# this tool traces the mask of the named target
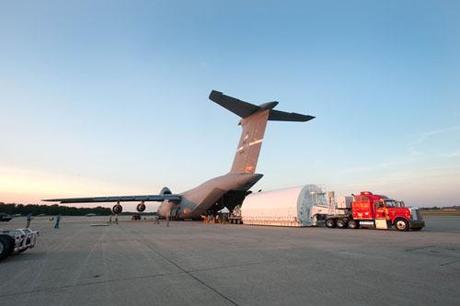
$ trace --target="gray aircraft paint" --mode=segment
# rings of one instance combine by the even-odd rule
[[[274,110],[278,102],[268,102],[258,106],[223,94],[213,90],[208,98],[241,117],[240,124],[242,128],[242,133],[236,151],[233,163],[230,172],[224,175],[211,179],[192,189],[179,194],[170,194],[168,189],[163,188],[161,193],[157,195],[119,196],[48,199],[43,201],[58,202],[63,204],[74,203],[129,202],[162,201],[158,211],[159,215],[163,217],[171,216],[177,219],[198,219],[210,211],[214,212],[226,207],[231,210],[237,205],[241,204],[249,189],[262,178],[263,174],[255,173],[257,163],[265,132],[267,120],[280,121],[295,121],[304,122],[315,118],[311,116]]]

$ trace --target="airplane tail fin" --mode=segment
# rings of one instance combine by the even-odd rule
[[[239,143],[232,167],[230,173],[255,173],[257,163],[267,123],[268,120],[277,121],[294,121],[303,122],[311,120],[316,117],[301,114],[279,111],[272,109],[279,103],[275,101],[266,103],[259,105],[255,105],[223,94],[223,93],[213,90],[210,94],[209,98],[213,101],[242,118],[240,124],[243,128]]]

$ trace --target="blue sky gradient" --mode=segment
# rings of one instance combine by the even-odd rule
[[[237,117],[208,100],[209,91],[213,89],[256,103],[279,100],[278,109],[316,115],[316,119],[306,124],[269,122],[257,170],[266,175],[255,188],[272,189],[312,182],[344,194],[368,190],[390,195],[416,205],[460,205],[460,1],[53,1],[0,1],[0,201],[38,202],[45,197],[157,193],[164,185],[179,193],[209,178],[226,173],[230,168],[240,134]]]

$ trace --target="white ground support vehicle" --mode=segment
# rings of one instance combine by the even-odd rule
[[[16,254],[24,252],[26,250],[35,246],[39,233],[38,231],[34,231],[28,228],[21,228],[23,229],[9,230],[0,230],[0,260],[1,260],[12,254]]]

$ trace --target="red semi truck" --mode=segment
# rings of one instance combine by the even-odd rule
[[[361,227],[370,227],[380,229],[388,229],[394,226],[398,231],[419,230],[426,225],[420,213],[419,209],[406,207],[403,201],[396,201],[382,195],[374,194],[368,191],[365,191],[351,197],[345,197],[335,205],[335,209],[326,217],[326,226],[330,228],[350,228],[355,229]]]

